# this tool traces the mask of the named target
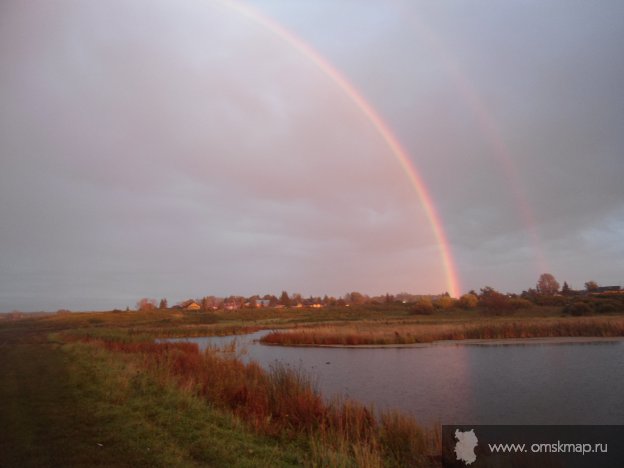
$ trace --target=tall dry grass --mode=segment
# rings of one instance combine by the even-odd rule
[[[482,320],[477,323],[443,324],[417,324],[411,325],[389,324],[330,326],[324,326],[271,332],[261,339],[262,343],[284,345],[309,345],[313,346],[334,345],[351,346],[412,344],[448,340],[485,339],[535,338],[552,337],[624,337],[624,317],[586,317],[584,318],[568,318],[550,319],[544,318],[520,320]]]
[[[375,467],[384,465],[399,466],[430,466],[438,463],[440,451],[429,431],[419,426],[413,418],[397,413],[386,413],[376,416],[372,408],[351,400],[336,400],[326,403],[307,376],[301,372],[278,364],[266,372],[256,363],[246,363],[210,348],[201,353],[195,343],[159,343],[110,341],[99,339],[85,339],[91,343],[116,353],[127,353],[135,355],[140,368],[151,373],[164,383],[174,383],[181,389],[204,398],[209,404],[228,409],[260,433],[277,437],[304,438],[314,457],[311,464],[329,466],[364,466]]]

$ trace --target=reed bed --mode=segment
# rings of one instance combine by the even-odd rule
[[[187,337],[222,336],[249,334],[261,330],[263,327],[255,326],[233,325],[226,324],[208,325],[197,325],[192,324],[175,327],[165,328],[151,328],[143,327],[134,329],[134,328],[128,330],[128,335],[148,335],[160,338]]]
[[[369,324],[365,326],[323,326],[271,332],[261,339],[262,343],[275,345],[340,346],[403,345],[449,340],[499,339],[561,337],[624,337],[624,317],[587,317],[577,318],[510,320],[483,320],[477,323],[439,324]]]
[[[377,415],[372,408],[348,399],[326,402],[308,377],[300,371],[277,364],[267,372],[255,363],[245,363],[212,349],[200,352],[195,343],[169,343],[131,342],[85,339],[85,341],[116,353],[128,353],[136,356],[139,368],[151,373],[164,384],[173,383],[183,390],[203,398],[208,404],[227,409],[259,433],[275,437],[302,440],[307,443],[313,455],[310,464],[316,466],[439,466],[441,448],[433,430],[425,430],[412,418],[398,413],[388,412]]]

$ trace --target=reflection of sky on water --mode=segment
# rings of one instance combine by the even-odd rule
[[[382,349],[320,348],[266,346],[252,342],[266,331],[236,338],[239,350],[246,349],[243,359],[256,361],[267,368],[276,361],[306,371],[313,379],[322,393],[328,397],[339,394],[370,404],[379,409],[396,408],[410,413],[424,423],[475,424],[621,424],[624,420],[624,404],[620,397],[624,392],[624,341],[571,344],[455,345],[439,345],[420,348],[388,348]],[[220,346],[230,343],[233,337],[188,338],[204,347],[209,343]]]

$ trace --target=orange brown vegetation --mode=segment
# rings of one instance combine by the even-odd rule
[[[335,400],[328,403],[301,372],[279,365],[267,372],[254,362],[246,364],[216,349],[200,352],[196,344],[186,343],[163,343],[115,341],[93,338],[82,338],[81,341],[118,353],[129,353],[135,355],[140,366],[164,382],[174,382],[179,388],[201,397],[214,406],[228,409],[258,432],[275,437],[307,438],[317,458],[335,460],[335,453],[346,452],[362,466],[377,466],[387,459],[400,466],[429,466],[438,464],[440,450],[439,442],[434,433],[419,426],[413,418],[395,413],[384,413],[377,416],[372,408],[350,400]]]
[[[588,317],[586,318],[575,318],[508,320],[494,320],[474,323],[386,324],[330,326],[323,326],[272,332],[262,338],[262,342],[267,344],[324,346],[331,345],[354,346],[377,345],[397,345],[423,343],[448,340],[564,337],[624,337],[624,317]]]

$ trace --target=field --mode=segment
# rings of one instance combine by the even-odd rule
[[[422,316],[412,314],[408,306],[399,305],[313,309],[219,311],[214,313],[177,311],[61,313],[18,319],[3,318],[0,322],[0,416],[0,466],[438,466],[440,450],[439,428],[419,426],[414,419],[396,413],[376,414],[374,410],[353,401],[326,402],[305,375],[278,367],[268,372],[253,364],[245,364],[214,349],[201,354],[193,344],[155,344],[156,337],[222,335],[270,328],[285,345],[292,335],[298,342],[353,344],[396,344],[447,339],[550,336],[623,336],[624,317],[621,313],[584,317],[563,316],[559,307],[537,307],[500,316],[481,311],[449,310]]]

